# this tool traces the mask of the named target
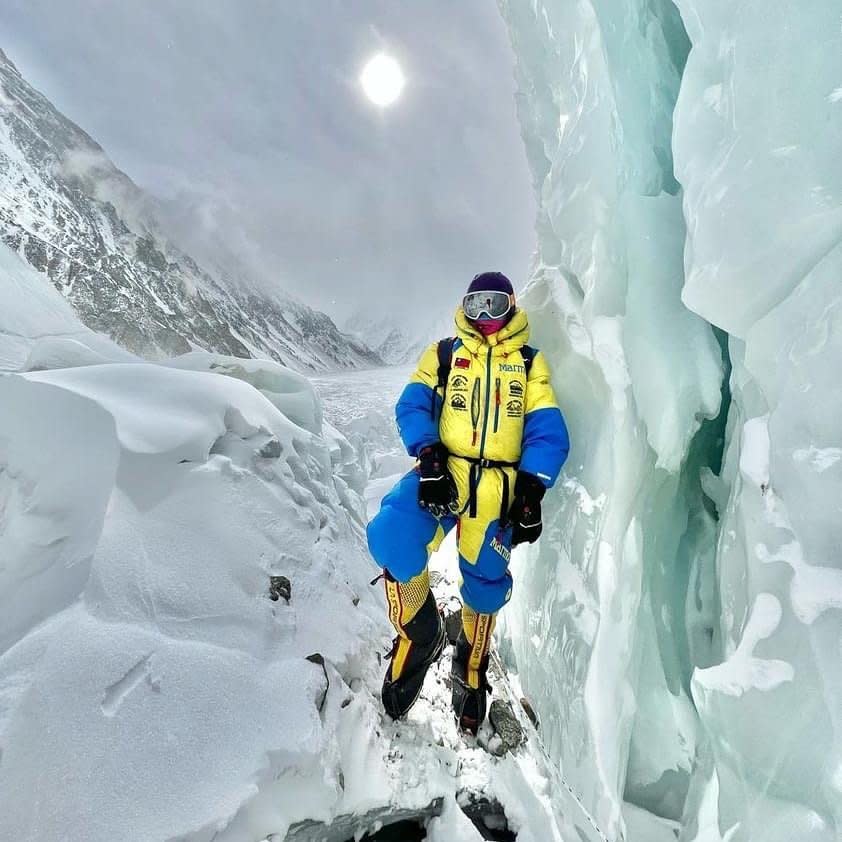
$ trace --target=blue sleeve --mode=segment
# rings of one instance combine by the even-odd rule
[[[440,440],[439,424],[442,402],[441,396],[435,393],[435,415],[431,413],[434,392],[432,388],[420,382],[411,382],[404,389],[396,405],[396,417],[399,433],[409,455],[416,457],[419,450]]]
[[[569,439],[567,427],[560,409],[556,407],[545,407],[528,412],[525,417],[522,453],[520,461],[520,469],[538,477],[547,487],[551,487],[556,481],[569,452]]]
[[[439,425],[442,402],[442,396],[435,391],[435,413],[432,412],[435,387],[438,381],[438,343],[432,343],[423,352],[408,384],[404,389],[396,405],[396,418],[400,436],[410,456],[417,457],[419,450],[440,440]]]

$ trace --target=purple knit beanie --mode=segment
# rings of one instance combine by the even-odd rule
[[[500,272],[484,272],[475,276],[468,288],[467,293],[478,291],[496,291],[511,294],[515,294],[510,280],[505,275]]]

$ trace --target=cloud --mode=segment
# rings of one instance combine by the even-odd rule
[[[115,167],[113,163],[102,150],[92,147],[74,147],[67,150],[58,165],[56,175],[64,180],[80,182],[85,192],[103,202],[111,203],[130,227],[139,233],[145,229],[149,213],[154,210],[154,201],[137,189],[136,185]]]
[[[534,243],[532,190],[513,105],[512,61],[503,23],[488,0],[347,3],[336,0],[302,3],[166,0],[112,4],[91,0],[7,0],[0,9],[0,26],[8,36],[8,53],[27,77],[101,144],[122,170],[157,195],[178,240],[225,261],[239,261],[260,284],[281,286],[338,317],[357,306],[363,294],[374,310],[401,310],[407,319],[420,307],[449,309],[471,275],[493,266],[524,280]],[[403,98],[392,108],[379,110],[364,98],[357,77],[367,57],[385,49],[401,61],[408,80]]]

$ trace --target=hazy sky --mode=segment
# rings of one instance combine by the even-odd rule
[[[92,136],[139,185],[181,207],[180,221],[205,242],[226,242],[267,283],[276,283],[339,319],[362,305],[421,319],[426,301],[450,309],[474,273],[494,267],[508,273],[518,285],[524,281],[533,248],[534,200],[513,103],[512,56],[495,0],[126,0],[2,0],[0,14],[3,47],[25,77]],[[382,49],[399,59],[408,80],[402,99],[383,111],[364,98],[357,79],[366,59]]]

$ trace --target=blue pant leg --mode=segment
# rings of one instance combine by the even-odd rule
[[[418,505],[419,474],[413,469],[403,477],[383,499],[380,510],[367,526],[367,538],[370,552],[377,564],[387,570],[398,581],[405,582],[421,573],[427,565],[429,553],[428,547],[439,535],[439,529],[444,535],[455,525],[455,518],[444,518],[439,520]]]
[[[488,524],[476,563],[471,564],[460,552],[459,561],[462,576],[461,595],[464,603],[478,613],[496,613],[511,597],[513,580],[508,568],[511,554],[512,530],[511,526],[501,531],[497,519]]]

